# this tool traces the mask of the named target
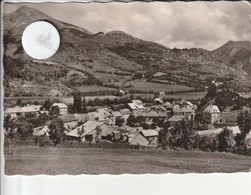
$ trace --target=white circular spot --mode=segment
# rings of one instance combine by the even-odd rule
[[[23,33],[22,38],[22,45],[26,53],[30,56],[36,59],[46,59],[54,55],[58,49],[60,44],[60,36],[57,30],[53,25],[48,22],[42,21],[38,21],[33,23],[32,23],[28,26],[26,28]]]

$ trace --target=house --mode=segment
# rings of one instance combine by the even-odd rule
[[[5,112],[4,113],[5,116],[9,115],[12,118],[14,118],[20,115],[35,114],[37,117],[40,111],[41,113],[42,106],[40,105],[28,105],[23,107],[17,106],[13,108],[6,108]]]
[[[36,136],[40,136],[44,135],[49,136],[49,131],[50,131],[48,127],[49,126],[40,126],[33,129],[33,135]]]
[[[163,111],[160,111],[152,109],[153,110],[151,110],[148,112],[143,112],[139,115],[145,118],[146,120],[150,120],[154,118],[158,118],[165,119],[167,118],[167,112]]]
[[[112,114],[110,112],[108,108],[98,108],[100,109],[96,109],[96,111],[92,112],[90,112],[91,116],[97,121],[99,122],[103,122],[107,124],[110,124],[112,118]]]
[[[78,119],[72,114],[66,114],[59,117],[59,118],[63,120],[64,124],[64,127],[69,131],[76,127],[78,124]]]
[[[51,106],[51,110],[53,107],[58,107],[59,109],[59,113],[60,115],[64,115],[68,113],[68,106],[66,104],[62,103],[55,103]]]
[[[100,137],[101,135],[101,140],[103,140],[114,141],[113,132],[114,132],[119,128],[116,126],[109,126],[105,124],[103,124],[100,126],[101,132]]]
[[[218,123],[220,122],[220,118],[221,118],[220,114],[220,110],[219,110],[218,106],[214,105],[210,105],[206,107],[207,108],[203,110],[203,112],[202,116],[204,121],[211,124]]]
[[[141,132],[146,139],[147,139],[149,143],[148,145],[155,146],[155,148],[158,144],[158,132],[157,130],[149,129],[150,130],[145,130],[141,131]]]
[[[195,112],[193,108],[191,107],[181,107],[178,105],[174,105],[173,110],[173,114],[176,115],[181,115],[185,116],[187,120],[194,120],[195,118]]]
[[[74,115],[74,116],[78,121],[78,123],[84,123],[88,121],[95,121],[94,117],[89,113],[80,114],[76,113],[72,115]]]
[[[127,108],[123,109],[120,109],[119,111],[122,115],[123,116],[128,116],[132,114],[132,112]]]
[[[141,100],[132,100],[132,103],[128,103],[129,108],[131,111],[133,115],[139,115],[139,114],[143,109],[144,111],[144,107],[143,104]]]
[[[163,100],[160,98],[156,98],[152,101],[154,101],[154,103],[159,104],[163,104]]]
[[[181,104],[179,105],[183,108],[190,108],[194,110],[194,111],[197,110],[197,105],[195,105],[189,101],[182,99],[179,104]]]
[[[178,122],[183,120],[184,118],[185,120],[185,116],[183,115],[174,115],[169,119],[166,121],[170,122],[171,125],[173,125]]]
[[[129,145],[140,146],[147,146],[149,145],[149,141],[140,133],[136,131],[133,131],[135,132],[131,132],[128,136],[128,139]]]
[[[71,131],[67,133],[66,132],[66,136],[77,139],[81,138],[82,141],[88,141],[92,142],[97,135],[97,127],[101,126],[103,123],[104,122],[91,121],[87,121],[87,122],[77,127]]]
[[[130,131],[124,128],[118,128],[117,130],[113,132],[113,137],[115,142],[122,141],[126,142],[127,141],[127,137],[129,133],[130,135]]]
[[[123,116],[121,113],[122,112],[116,111],[112,111],[111,113],[114,118],[119,118]]]
[[[166,109],[171,110],[173,109],[173,105],[169,102],[165,102],[163,105]]]

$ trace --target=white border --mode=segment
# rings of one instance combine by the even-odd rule
[[[1,129],[1,185],[0,187],[2,195],[50,195],[68,195],[72,194],[76,195],[91,194],[104,195],[119,194],[124,195],[145,194],[143,195],[154,194],[180,194],[185,195],[189,194],[196,195],[210,195],[225,194],[229,195],[244,194],[250,194],[251,192],[250,186],[251,178],[251,173],[244,173],[224,174],[220,173],[208,174],[171,174],[153,175],[149,174],[143,175],[124,175],[116,176],[106,175],[92,176],[88,175],[72,176],[65,175],[57,176],[47,176],[43,175],[35,176],[4,176],[3,157],[3,133]],[[1,101],[0,108],[3,108],[3,76],[2,55],[1,56],[1,69],[0,73],[1,81],[0,89],[1,95]],[[45,2],[49,2],[42,0],[33,1],[29,0],[6,0],[3,2],[30,2],[34,3]],[[54,0],[53,2],[92,2],[92,0],[82,0],[68,1]],[[100,0],[94,2],[109,2],[112,0]],[[3,121],[3,109],[1,111],[1,125]],[[2,37],[1,37],[1,54],[3,50]],[[1,1],[1,21],[3,10]],[[128,0],[123,0],[119,2],[125,2]],[[1,23],[1,29],[3,29],[2,21]]]

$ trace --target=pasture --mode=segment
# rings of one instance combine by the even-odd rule
[[[158,83],[146,82],[146,81],[142,79],[143,80],[134,80],[129,82],[131,86],[131,87],[127,89],[132,90],[149,91],[160,92],[158,91],[171,92],[176,92],[188,90],[194,89],[193,88],[183,85],[174,85],[162,84]]]
[[[81,148],[47,147],[43,148],[31,145],[25,146],[19,145],[14,148],[14,155],[5,155],[5,174],[10,175],[20,174],[23,175],[29,175],[46,174],[50,175],[67,174],[77,175],[80,174],[121,174],[125,173],[136,174],[142,174],[151,173],[155,174],[168,173],[203,173],[222,172],[226,173],[237,172],[246,172],[250,170],[251,166],[251,157],[232,154],[230,153],[213,153],[197,151],[170,151],[152,148],[138,149],[118,148],[120,149],[104,148],[100,148],[93,146]]]

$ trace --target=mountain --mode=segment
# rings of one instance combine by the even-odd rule
[[[114,31],[106,33],[101,32],[93,33],[83,28],[59,21],[35,9],[25,6],[23,6],[13,12],[3,17],[4,24],[4,80],[5,94],[10,96],[23,95],[44,95],[49,96],[70,94],[74,90],[78,89],[82,91],[105,91],[114,90],[117,88],[125,88],[138,91],[160,90],[167,91],[190,90],[196,88],[201,89],[210,84],[211,80],[217,80],[229,83],[232,88],[249,90],[249,82],[247,73],[243,69],[243,65],[241,61],[236,60],[235,56],[228,56],[198,48],[190,49],[171,49],[165,46],[152,42],[139,39],[121,31]],[[50,22],[56,26],[59,31],[61,39],[60,47],[56,54],[50,58],[45,60],[35,60],[29,57],[24,51],[21,44],[21,37],[24,29],[31,23],[38,20],[45,20]],[[160,77],[154,77],[155,72],[160,72],[165,73]],[[153,86],[150,90],[149,86]]]
[[[243,70],[246,71],[251,77],[251,61],[250,63],[251,55],[251,43],[248,41],[229,41],[227,43],[215,50],[213,52],[219,55],[226,57],[230,56],[237,60],[238,61],[243,65]]]

